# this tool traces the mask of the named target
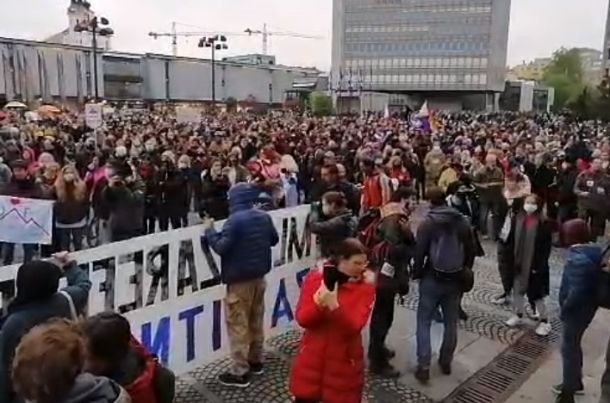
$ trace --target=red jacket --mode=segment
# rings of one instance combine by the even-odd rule
[[[157,399],[155,391],[155,381],[156,371],[158,363],[152,354],[140,343],[136,339],[132,337],[131,348],[135,350],[138,356],[145,361],[145,365],[144,370],[135,381],[128,385],[123,385],[123,386],[131,398],[132,403],[156,403]]]
[[[339,308],[332,312],[325,308],[321,308],[316,305],[313,299],[323,280],[322,268],[309,273],[305,280],[296,312],[296,320],[305,330],[300,345],[299,351],[294,361],[290,381],[290,391],[294,396],[304,399],[320,400],[326,403],[361,403],[364,380],[364,362],[361,332],[367,322],[373,306],[375,289],[374,285],[363,282],[349,282],[340,286],[338,292]]]

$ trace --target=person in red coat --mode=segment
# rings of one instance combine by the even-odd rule
[[[305,279],[296,312],[296,320],[305,331],[301,340],[299,351],[295,359],[290,379],[290,391],[295,397],[295,403],[361,403],[364,380],[364,359],[361,332],[368,320],[371,313],[375,294],[374,275],[367,268],[367,250],[357,239],[349,238],[337,245],[333,257],[325,262],[323,266],[311,272]]]

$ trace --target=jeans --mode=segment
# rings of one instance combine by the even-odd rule
[[[563,391],[569,393],[573,393],[583,388],[582,377],[583,353],[582,355],[581,341],[585,331],[595,316],[596,307],[582,307],[579,311],[577,315],[563,319],[563,337],[561,349],[563,368]]]
[[[83,246],[83,241],[85,233],[86,227],[79,228],[57,228],[58,246],[60,251],[71,251],[71,245],[74,245],[74,251],[82,250]]]
[[[497,217],[497,203],[486,201],[480,203],[479,218],[479,230],[481,234],[490,236],[491,240],[496,240],[498,235],[498,228]]]
[[[14,255],[15,243],[0,243],[2,247],[1,251],[4,253],[3,265],[9,265],[13,264],[14,259]],[[36,244],[22,244],[23,248],[24,262],[25,263],[32,261],[36,252],[38,245]]]
[[[392,325],[394,317],[395,299],[395,293],[393,289],[389,289],[379,288],[376,293],[376,297],[374,307],[372,313],[370,325],[370,339],[368,355],[371,361],[371,365],[380,367],[388,363],[384,351],[385,342],[388,332]]]
[[[451,364],[457,344],[457,335],[459,316],[459,305],[461,293],[459,286],[456,282],[441,282],[435,279],[431,274],[420,280],[419,289],[419,303],[417,313],[417,351],[418,367],[424,369],[429,369],[432,355],[431,350],[430,330],[432,321],[435,313],[440,305],[442,310],[444,326],[443,340],[440,351],[439,358],[439,362],[445,365]]]

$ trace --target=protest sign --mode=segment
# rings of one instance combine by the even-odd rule
[[[50,244],[52,240],[53,208],[53,201],[5,196],[0,196],[0,241],[5,242],[28,244]]]
[[[220,284],[220,258],[209,249],[201,225],[167,232],[154,234],[75,253],[74,257],[81,268],[89,273],[93,284],[89,299],[89,315],[112,309],[125,315],[130,322],[133,334],[177,374],[183,374],[229,353],[222,304],[226,288]],[[316,263],[315,240],[307,229],[309,205],[270,212],[281,240],[273,250],[273,268],[266,277],[267,285],[265,300],[265,333],[267,337],[278,334],[293,324],[300,287],[305,276]],[[15,294],[15,277],[18,266],[6,266],[0,270],[0,291],[3,309]]]

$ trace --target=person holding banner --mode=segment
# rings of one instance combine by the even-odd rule
[[[375,275],[367,269],[367,250],[358,239],[348,238],[337,245],[334,251],[334,256],[324,262],[321,267],[310,272],[304,281],[295,316],[299,325],[305,329],[300,344],[299,352],[294,361],[290,378],[290,391],[295,397],[295,403],[361,403],[364,383],[364,354],[361,333],[371,314],[375,293]]]
[[[67,318],[74,319],[83,312],[88,300],[89,292],[91,285],[86,273],[71,261],[67,253],[55,254],[51,260],[45,261],[33,261],[24,264],[18,269],[16,280],[17,296],[9,303],[7,316],[3,318],[0,330],[0,403],[12,403],[16,397],[10,380],[13,357],[22,337],[32,328],[47,321],[52,318]],[[62,276],[66,277],[68,286],[58,292],[59,281]]]
[[[36,183],[34,178],[28,171],[28,163],[24,160],[17,160],[12,163],[12,169],[13,175],[10,182],[0,190],[0,195],[18,198],[43,199],[43,191],[40,185]],[[4,256],[3,265],[9,265],[13,264],[15,243],[0,243],[3,247]],[[34,257],[38,245],[32,244],[23,244],[24,262],[30,262]]]
[[[254,184],[240,183],[231,188],[228,195],[230,211],[229,217],[225,222],[221,232],[215,230],[213,220],[208,218],[204,222],[206,239],[213,250],[221,256],[221,281],[226,284],[225,309],[225,317],[233,364],[229,371],[220,375],[218,379],[222,385],[243,388],[250,386],[250,376],[263,374],[263,346],[264,340],[263,325],[265,308],[264,303],[266,284],[264,277],[272,269],[272,247],[279,243],[279,237],[271,218],[267,213],[253,206],[260,201],[262,190]]]

